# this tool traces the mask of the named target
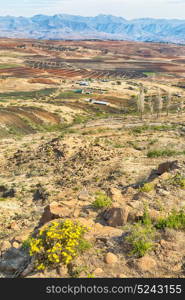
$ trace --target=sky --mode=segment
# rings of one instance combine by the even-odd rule
[[[126,19],[143,18],[150,18],[185,19],[185,0],[0,0],[0,16],[10,15],[15,16],[24,16],[29,17],[38,14],[44,14],[48,15],[61,14],[65,13],[68,14],[86,16],[95,16],[99,14],[109,14],[122,17]]]

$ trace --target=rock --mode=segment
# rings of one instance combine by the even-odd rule
[[[158,211],[154,209],[149,209],[148,211],[149,217],[150,217],[152,221],[156,221],[161,217],[164,215],[160,212],[162,211]]]
[[[68,270],[67,266],[63,265],[60,265],[57,269],[57,273],[62,277],[69,277]]]
[[[73,213],[73,215],[76,219],[80,214],[80,209],[78,208],[76,208]]]
[[[68,208],[60,205],[56,202],[52,202],[51,204],[47,205],[44,209],[44,211],[39,223],[39,226],[41,226],[55,219],[63,218],[72,216],[71,215],[71,210]]]
[[[10,248],[11,248],[11,243],[8,241],[4,241],[1,243],[0,250],[2,252],[3,252]]]
[[[0,261],[0,272],[6,272],[15,273],[17,271],[21,271],[25,267],[28,262],[29,258],[26,253],[22,251],[19,249],[13,248],[9,248],[11,249],[7,250]]]
[[[97,268],[93,271],[94,275],[99,275],[103,273],[103,270],[101,268]]]
[[[18,224],[17,225],[17,221],[16,223],[15,221],[11,223],[9,227],[11,227],[9,228],[16,231],[21,229],[20,228]]]
[[[41,205],[39,204],[44,204],[47,200],[49,196],[49,193],[45,191],[45,190],[42,186],[41,184],[37,184],[37,188],[34,192],[33,197],[33,201],[34,199],[35,203]]]
[[[153,270],[156,266],[157,265],[155,260],[151,257],[147,255],[143,257],[138,259],[137,260],[135,263],[135,264],[139,270],[143,272],[148,271],[152,272]]]
[[[117,278],[126,278],[128,277],[124,274],[118,274]]]
[[[104,226],[98,223],[94,224],[94,225],[89,233],[90,237],[92,235],[93,237],[98,238],[118,237],[122,235],[123,234],[123,230],[122,230],[118,228],[108,226]]]
[[[18,242],[13,242],[12,246],[17,249],[21,246],[20,245]]]
[[[118,259],[116,255],[110,252],[106,254],[105,257],[105,262],[108,264],[114,264],[118,262]]]
[[[112,188],[114,187],[110,188],[109,192],[110,196],[114,202],[123,202],[124,200],[123,196],[120,190],[116,188]]]
[[[103,217],[105,221],[106,221],[108,225],[114,227],[118,226],[122,226],[127,223],[128,216],[129,212],[129,209],[126,207],[123,208],[125,209],[120,208],[116,208],[114,207],[115,208],[106,209],[103,213]]]
[[[178,272],[182,271],[182,264],[180,263],[178,264],[176,264],[172,269],[173,272]]]
[[[172,170],[177,169],[179,168],[178,164],[178,160],[174,161],[170,161],[172,162],[168,161],[163,163],[159,165],[157,171],[155,172],[159,175],[162,175],[163,173],[168,172]]]
[[[82,190],[78,195],[78,199],[82,201],[86,201],[90,200],[90,196],[87,190]]]
[[[145,192],[140,191],[138,192],[133,196],[133,200],[137,200],[142,201],[140,200],[144,201],[142,200],[147,199],[145,200],[150,199],[152,198],[152,195],[148,195],[150,194]]]
[[[164,196],[169,196],[170,194],[170,192],[163,189],[158,189],[158,191],[157,191],[159,195]]]
[[[143,215],[143,210],[141,210],[141,205],[139,209],[134,209],[130,210],[127,221],[130,222],[134,222],[140,220]]]
[[[28,239],[29,237],[32,233],[34,229],[35,228],[29,228],[31,229],[26,229],[26,230],[21,232],[21,234],[14,237],[13,241],[15,241],[19,243],[21,243]]]
[[[163,249],[168,250],[174,250],[174,252],[177,248],[177,243],[166,241],[162,239],[162,241],[161,239],[159,243]]]
[[[161,180],[159,181],[164,181],[169,179],[171,176],[171,174],[166,172],[164,173],[161,175],[160,175],[159,179]]]
[[[0,188],[0,197],[5,198],[12,198],[14,197],[16,192],[15,191],[15,190],[11,188],[11,189],[4,187],[6,186],[1,185]]]
[[[25,277],[29,275],[31,272],[35,270],[35,262],[33,257],[32,256],[31,261],[28,265],[23,271],[20,275],[22,276],[20,277]]]

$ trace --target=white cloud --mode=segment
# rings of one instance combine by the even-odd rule
[[[185,0],[0,0],[1,8],[0,15],[17,15],[30,16],[36,14],[47,14],[49,15],[65,13],[86,16],[94,16],[98,14],[110,14],[120,16],[129,19],[146,17],[163,18],[180,18],[184,19],[185,4]]]

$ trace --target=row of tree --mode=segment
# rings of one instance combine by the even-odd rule
[[[137,97],[137,109],[140,115],[141,121],[143,118],[144,114],[146,105],[147,105],[150,111],[151,115],[153,115],[155,111],[156,113],[157,118],[159,118],[160,117],[164,107],[164,100],[162,96],[160,88],[158,88],[158,92],[156,96],[155,97],[149,96],[146,97],[145,89],[142,85],[139,90],[139,93]],[[172,104],[172,95],[171,91],[169,91],[165,98],[166,98],[165,103],[165,108],[167,117],[169,114],[170,108]],[[177,106],[177,110],[178,114],[182,113],[184,106],[184,102],[183,98],[181,98]],[[146,100],[147,98],[147,102]]]

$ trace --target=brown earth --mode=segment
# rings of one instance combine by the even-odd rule
[[[107,278],[158,277],[184,278],[185,239],[184,228],[159,228],[155,227],[160,218],[166,218],[174,212],[184,211],[185,203],[185,176],[184,107],[177,112],[180,101],[184,99],[184,79],[183,74],[185,51],[184,46],[142,43],[103,41],[40,41],[0,39],[0,54],[16,60],[18,56],[23,67],[0,69],[0,138],[1,142],[0,161],[0,277],[103,277]],[[30,235],[36,235],[38,226],[47,226],[53,219],[62,220],[71,219],[91,228],[84,238],[91,242],[92,247],[74,259],[71,266],[59,265],[55,268],[41,272],[36,270],[25,246]],[[155,233],[152,243],[152,248],[143,255],[131,252],[132,246],[127,239],[137,225],[145,229],[144,216],[146,209]],[[142,121],[138,115],[136,99],[141,84],[145,87],[146,102],[149,96],[155,101],[159,87],[163,98],[163,107],[160,118],[155,112],[151,115],[147,103]],[[98,194],[104,193],[112,203],[109,208],[96,209],[92,205]],[[30,62],[40,61],[49,62],[49,67],[29,66]],[[80,86],[78,80],[87,77],[91,79],[88,86]],[[168,116],[166,110],[166,99],[171,91],[172,97]],[[101,101],[107,101],[108,105],[88,103],[89,98]],[[137,230],[137,239],[142,239],[142,233]],[[64,63],[63,67],[57,67],[57,63]],[[143,76],[143,71],[150,72]],[[20,48],[23,43],[26,47]]]

